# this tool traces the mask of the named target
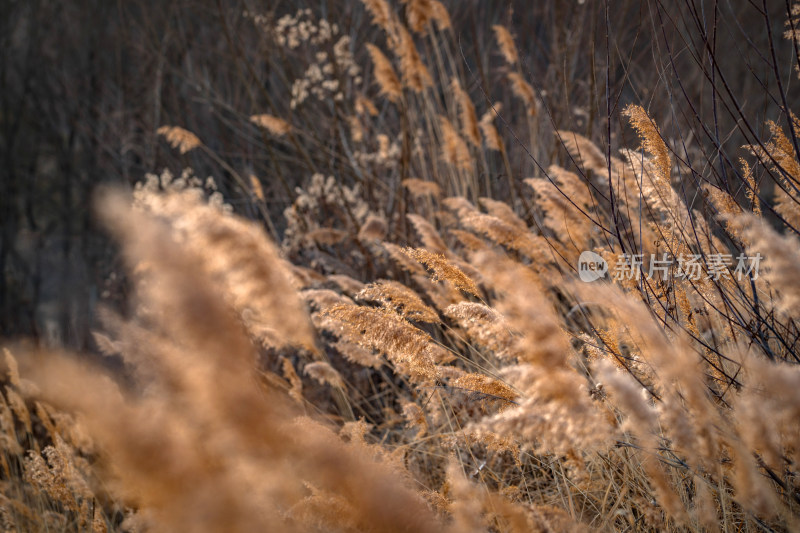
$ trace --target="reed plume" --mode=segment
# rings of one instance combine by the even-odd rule
[[[404,88],[408,88],[418,93],[433,85],[433,79],[428,69],[422,60],[417,49],[412,36],[404,26],[398,26],[399,38],[399,42],[395,52],[398,56],[400,60],[400,70]]]
[[[398,371],[416,382],[429,381],[436,377],[435,361],[448,359],[446,352],[421,331],[414,327],[393,311],[381,310],[354,305],[336,305],[325,312],[340,323],[338,330],[334,331],[348,342],[383,351]]]
[[[472,158],[466,143],[449,120],[444,116],[439,116],[439,123],[442,133],[442,158],[447,164],[456,169],[463,170],[469,170],[472,166]]]
[[[417,33],[427,33],[427,29],[431,21],[435,21],[439,30],[444,30],[450,28],[451,24],[449,15],[443,4],[437,0],[402,0],[406,7],[406,15],[410,28]]]
[[[537,104],[535,92],[532,86],[517,72],[510,72],[508,75],[512,90],[516,96],[520,98],[523,102],[528,115],[532,116],[536,116],[537,112]]]
[[[426,304],[417,293],[398,282],[389,280],[380,280],[369,285],[357,294],[357,299],[380,302],[385,307],[394,310],[409,320],[430,323],[436,323],[440,321],[437,313]]]
[[[518,52],[512,36],[508,29],[501,25],[495,25],[491,27],[495,33],[496,38],[500,47],[501,52],[508,64],[514,66],[518,61]]]
[[[451,86],[460,111],[460,120],[463,133],[467,140],[476,147],[480,147],[481,141],[479,126],[475,108],[468,94],[461,86],[457,78],[453,78],[451,82]]]
[[[503,107],[498,103],[493,104],[493,109],[488,110],[481,118],[479,124],[484,139],[487,147],[491,150],[498,151],[502,150],[503,142],[493,122],[497,115]]]
[[[469,277],[458,267],[449,262],[443,255],[433,253],[423,249],[406,248],[402,250],[405,255],[415,260],[424,265],[432,271],[432,275],[435,280],[449,283],[458,289],[480,298],[479,289],[474,281]]]
[[[251,122],[264,129],[276,136],[281,136],[285,135],[291,131],[291,125],[283,119],[267,114],[260,114],[249,117]]]
[[[394,103],[399,103],[403,96],[401,83],[390,62],[381,51],[378,47],[371,44],[366,45],[375,68],[375,76],[381,93]]]
[[[182,155],[198,147],[202,146],[202,143],[196,135],[189,131],[180,127],[174,126],[160,126],[157,131],[158,134],[164,136],[169,144],[174,148],[178,149]]]
[[[230,128],[231,135],[215,140],[210,132],[163,125],[156,131],[174,150],[170,166],[189,159],[202,170],[147,176],[129,194],[99,191],[96,213],[121,247],[121,265],[110,259],[88,358],[20,342],[0,358],[0,527],[5,531],[606,531],[790,531],[800,529],[797,471],[799,432],[800,275],[798,122],[780,74],[797,66],[779,63],[796,51],[799,8],[787,6],[786,50],[776,41],[757,85],[769,90],[762,133],[731,96],[718,48],[702,34],[703,53],[692,50],[695,34],[662,16],[664,46],[681,37],[680,91],[664,93],[670,82],[639,88],[641,54],[609,55],[595,30],[610,26],[587,6],[530,11],[560,22],[568,10],[588,31],[563,34],[544,25],[516,43],[510,27],[491,25],[496,50],[481,46],[483,23],[504,18],[488,7],[472,35],[461,31],[470,18],[436,0],[364,0],[357,6],[330,5],[328,20],[311,9],[243,14],[259,33],[231,64],[260,86],[238,88],[291,117],[246,111],[260,104],[207,93],[196,111],[227,102],[213,122],[194,116],[188,123]],[[628,102],[642,94],[655,103],[708,92],[714,105],[689,105],[690,115]],[[696,83],[686,62],[706,57],[720,83]],[[42,212],[29,206],[16,217],[43,229],[32,235],[50,247]],[[74,317],[51,318],[46,304],[29,321],[45,329]],[[228,45],[251,36],[226,25],[237,18],[219,16]],[[23,258],[3,251],[5,270],[15,280]],[[626,146],[629,124],[641,146]],[[547,45],[527,59],[530,42]],[[47,289],[34,279],[20,291]],[[211,76],[197,90],[219,87]]]

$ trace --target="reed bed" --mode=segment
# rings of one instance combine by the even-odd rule
[[[367,43],[308,9],[278,17],[246,14],[297,71],[278,105],[245,114],[271,147],[309,167],[305,184],[293,191],[282,221],[271,220],[262,184],[282,179],[228,169],[239,195],[262,210],[244,217],[214,183],[186,173],[147,176],[132,191],[102,190],[95,195],[96,214],[120,245],[132,296],[124,312],[104,308],[95,344],[113,365],[87,364],[84,357],[22,345],[5,349],[0,414],[2,440],[0,522],[5,531],[589,531],[800,531],[800,328],[800,194],[799,122],[787,106],[734,156],[724,152],[727,181],[702,160],[709,143],[666,134],[659,123],[663,110],[631,103],[616,111],[629,135],[612,138],[551,124],[542,90],[529,78],[512,27],[492,26],[495,89],[484,84],[459,42],[446,7],[438,0],[363,0],[375,39]],[[159,131],[173,149],[218,157],[197,132],[166,124]],[[784,46],[797,45],[796,6],[788,15]],[[584,269],[587,254],[602,271]],[[322,150],[332,163],[317,163]]]

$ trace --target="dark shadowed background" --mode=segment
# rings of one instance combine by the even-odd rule
[[[232,181],[230,171],[257,176],[264,189],[268,215],[279,239],[284,226],[282,211],[292,201],[295,189],[318,171],[348,182],[355,178],[327,154],[334,122],[324,118],[324,107],[293,111],[285,107],[293,80],[303,72],[271,42],[245,13],[258,13],[274,18],[307,7],[335,22],[352,37],[354,57],[366,72],[371,68],[363,46],[378,35],[359,1],[279,2],[187,0],[168,2],[145,0],[74,0],[66,3],[41,0],[0,0],[0,337],[28,337],[77,349],[90,349],[93,317],[100,301],[119,308],[125,299],[125,280],[117,265],[115,247],[96,224],[91,207],[92,192],[103,183],[130,188],[147,173],[192,167],[197,176],[214,176],[223,194],[238,213],[257,219],[265,216]],[[564,0],[491,2],[447,1],[474,100],[501,97],[492,93],[502,61],[490,26],[504,23],[515,35],[529,83],[535,86],[543,108],[538,117],[545,131],[556,127],[581,132],[601,145],[636,147],[635,136],[620,123],[619,111],[630,102],[643,104],[668,138],[682,146],[690,167],[722,188],[735,189],[740,146],[765,137],[764,120],[786,121],[779,108],[797,106],[796,53],[783,37],[789,3],[736,1],[681,2]],[[286,117],[305,113],[321,117],[302,139],[304,156],[285,144],[275,145],[247,120],[250,115],[264,112]],[[181,155],[156,134],[159,125],[177,125],[196,133],[220,160],[199,151]],[[521,176],[536,173],[534,159],[565,164],[563,151],[551,134],[538,137],[531,153],[512,162]],[[500,180],[488,193],[502,199],[509,192]],[[517,135],[527,143],[527,132]]]

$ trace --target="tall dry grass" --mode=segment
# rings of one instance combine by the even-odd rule
[[[800,168],[796,118],[785,108],[784,126],[768,123],[769,135],[742,149],[742,161],[726,183],[690,162],[688,140],[681,149],[644,107],[631,103],[620,112],[639,140],[600,147],[585,135],[551,126],[540,90],[529,82],[511,30],[493,27],[509,97],[501,107],[469,81],[446,8],[437,1],[405,0],[401,12],[383,0],[363,1],[381,36],[367,44],[368,68],[355,61],[356,44],[334,24],[305,10],[279,19],[252,17],[283,52],[312,59],[287,90],[286,114],[251,113],[251,121],[299,158],[308,156],[311,101],[337,125],[324,148],[343,170],[342,177],[314,171],[285,212],[286,230],[279,245],[261,225],[236,215],[214,184],[191,176],[151,176],[130,194],[105,190],[96,199],[98,216],[120,243],[134,296],[125,314],[105,310],[97,347],[120,367],[104,371],[73,356],[18,347],[6,352],[0,419],[3,439],[1,521],[8,531],[64,529],[78,531],[361,531],[800,530],[797,466],[800,429],[797,215]],[[590,283],[579,281],[578,258],[586,250],[603,257],[613,271],[633,254],[642,254],[640,268]],[[164,127],[165,139],[182,153],[204,146],[199,136],[179,127]],[[559,140],[566,165],[542,164],[544,133]],[[267,203],[258,178],[238,179],[256,202]],[[738,255],[763,257],[758,272],[736,268]],[[532,177],[514,171],[511,161],[521,157],[536,162]],[[498,169],[506,170],[503,201],[488,176]],[[654,261],[676,258],[663,269]]]

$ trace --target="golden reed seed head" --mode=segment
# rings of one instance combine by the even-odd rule
[[[456,169],[463,170],[469,170],[472,166],[472,157],[465,141],[458,133],[449,120],[445,116],[440,115],[439,120],[442,136],[442,158],[447,164]]]
[[[754,214],[761,216],[761,210],[760,201],[758,195],[758,185],[753,174],[753,170],[746,160],[740,157],[739,161],[742,167],[743,178],[748,185],[746,192],[746,196],[751,203],[752,210]]]
[[[415,214],[408,214],[407,218],[411,221],[425,248],[436,253],[449,254],[449,249],[433,225],[424,218]]]
[[[379,369],[384,363],[383,359],[378,355],[374,354],[372,348],[367,348],[355,343],[340,340],[332,344],[336,351],[351,363],[365,367]]]
[[[427,68],[423,62],[418,52],[411,34],[402,26],[398,26],[399,40],[399,45],[395,51],[400,59],[400,69],[404,86],[418,93],[422,92],[428,87],[433,86],[433,80]]]
[[[388,230],[387,223],[383,217],[375,214],[370,214],[361,227],[358,234],[358,238],[361,240],[382,240],[386,237]]]
[[[430,336],[412,325],[394,311],[351,304],[337,304],[324,312],[340,323],[340,329],[334,333],[347,342],[354,343],[383,352],[392,363],[397,371],[408,376],[414,382],[428,382],[435,379],[437,374],[434,362],[443,358],[444,349],[434,343]]]
[[[530,258],[539,261],[548,256],[547,247],[540,236],[532,233],[526,228],[522,230],[518,224],[511,224],[498,217],[478,212],[471,213],[466,212],[459,217],[462,225],[476,233],[484,235],[494,242],[523,254]]]
[[[450,28],[451,24],[449,15],[443,4],[437,0],[401,0],[406,6],[406,17],[412,30],[417,33],[426,34],[428,30],[428,26],[431,20],[435,21],[439,31]]]
[[[17,361],[9,349],[3,347],[3,356],[6,369],[6,377],[11,385],[15,387],[19,390],[23,389],[20,379],[19,369]]]
[[[283,136],[291,131],[291,125],[283,119],[267,114],[259,114],[250,116],[250,121],[260,127],[268,131],[275,136]]]
[[[316,380],[318,382],[323,385],[328,385],[332,387],[344,388],[344,382],[339,372],[332,367],[329,362],[321,361],[317,361],[306,364],[303,370],[305,374]]]
[[[249,179],[253,195],[259,200],[263,202],[265,199],[263,188],[259,179],[254,175],[250,173]]]
[[[314,334],[303,305],[291,285],[289,272],[277,249],[261,227],[252,222],[228,215],[217,207],[207,204],[189,190],[166,194],[151,193],[139,195],[140,208],[133,209],[128,206],[128,200],[118,193],[106,194],[99,210],[103,217],[116,233],[122,237],[132,251],[127,255],[158,265],[157,261],[152,257],[158,247],[169,248],[169,240],[182,243],[181,254],[176,253],[162,259],[197,263],[197,276],[207,276],[214,281],[236,311],[251,324],[278,329],[281,337],[290,343],[315,351]],[[148,296],[168,307],[178,304],[165,301],[170,293],[154,285],[148,290]],[[175,272],[175,268],[167,263],[167,272]],[[143,231],[144,226],[152,228],[149,234]]]
[[[162,126],[156,131],[159,135],[164,136],[168,143],[174,148],[179,149],[180,153],[184,154],[202,145],[202,143],[196,135],[185,129],[175,126]]]
[[[513,345],[515,337],[502,315],[493,308],[481,303],[463,301],[445,308],[444,314],[458,323],[466,332],[469,339],[479,345],[494,352],[499,358],[511,358],[513,354]]]
[[[401,102],[403,95],[401,83],[390,62],[377,46],[367,43],[367,48],[373,63],[376,80],[379,86],[381,94],[387,97],[391,102],[396,103]]]
[[[463,135],[476,147],[481,147],[481,140],[479,126],[475,108],[467,92],[462,88],[458,78],[453,77],[451,83],[451,87],[460,110],[460,119]]]
[[[392,31],[391,24],[394,16],[391,8],[385,0],[362,0],[366,8],[372,16],[372,23],[384,29],[389,35]]]
[[[504,407],[512,405],[519,394],[506,384],[501,381],[479,373],[470,373],[459,377],[451,382],[452,385],[472,391],[479,392],[504,401],[505,403]]]
[[[670,183],[671,167],[671,162],[668,149],[655,123],[641,106],[633,104],[629,104],[622,113],[628,117],[633,127],[639,133],[642,143],[644,149],[653,156],[656,169],[657,169],[657,177],[660,182],[667,185]]]
[[[502,54],[509,65],[515,65],[518,61],[518,53],[512,36],[508,29],[500,25],[493,25],[492,28],[494,31]]]
[[[370,99],[363,95],[357,95],[354,109],[358,115],[363,115],[367,114],[374,117],[378,115],[378,110],[374,104]]]
[[[520,74],[516,72],[510,72],[508,75],[511,85],[512,90],[523,102],[529,116],[537,116],[537,102],[534,89],[530,84],[528,84]]]
[[[436,254],[424,249],[404,248],[403,253],[409,257],[414,259],[425,266],[432,271],[433,279],[439,281],[445,281],[452,284],[456,288],[480,298],[480,292],[476,283],[459,268],[447,260],[444,255]]]
[[[599,173],[605,170],[607,173],[607,165],[605,155],[599,150],[595,144],[585,137],[572,131],[558,130],[557,133],[572,158],[586,169]]]
[[[795,153],[793,143],[786,135],[781,127],[773,121],[766,122],[772,136],[769,142],[765,143],[763,149],[759,146],[749,146],[750,150],[756,154],[762,164],[772,166],[780,176],[785,187],[775,187],[775,209],[788,224],[795,228],[800,227],[800,207],[792,192],[794,184],[800,181],[800,156]],[[797,117],[792,114],[791,119],[796,132],[800,127]]]
[[[498,218],[504,222],[523,231],[529,231],[527,223],[519,217],[507,203],[486,197],[482,197],[478,200],[481,205],[489,214]]]
[[[702,185],[703,192],[705,193],[708,199],[717,211],[718,218],[722,219],[727,229],[732,236],[737,239],[742,238],[738,234],[737,227],[729,223],[731,218],[742,213],[742,209],[733,197],[728,193],[708,183]]]
[[[402,181],[402,185],[406,188],[413,197],[419,198],[428,196],[434,198],[439,198],[441,195],[441,189],[439,185],[432,181],[427,181],[417,178],[408,178]]]
[[[348,234],[346,231],[333,228],[317,228],[307,233],[306,236],[310,241],[320,245],[331,246],[341,243],[348,238]]]
[[[500,103],[494,103],[494,109],[489,109],[482,116],[479,123],[487,148],[496,151],[501,151],[503,146],[501,138],[493,122],[497,113],[499,113],[502,107]]]
[[[431,0],[431,18],[436,21],[437,27],[441,31],[451,28],[451,21],[450,16],[446,8],[442,2],[438,0]]]
[[[357,299],[363,301],[372,301],[381,303],[383,307],[393,310],[409,320],[430,323],[441,323],[437,312],[428,306],[417,293],[397,281],[387,280],[380,280],[370,284],[356,295]]]

